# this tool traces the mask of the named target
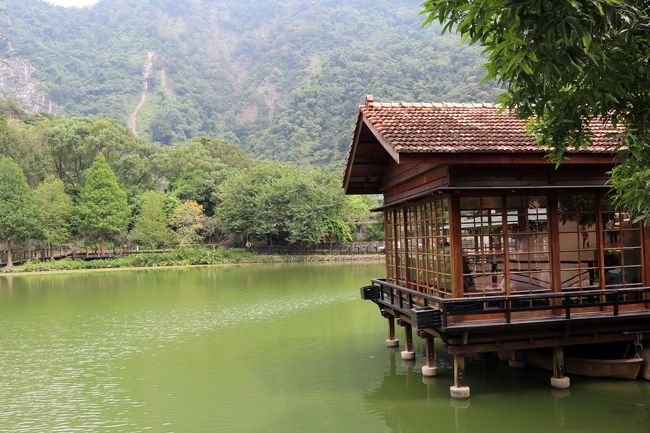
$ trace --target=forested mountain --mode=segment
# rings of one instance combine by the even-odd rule
[[[456,36],[440,36],[436,27],[421,28],[420,0],[102,0],[92,8],[62,8],[36,0],[0,0],[0,6],[7,12],[1,28],[9,38],[2,50],[7,65],[19,64],[40,86],[42,106],[55,107],[64,115],[97,114],[114,118],[136,129],[142,137],[164,144],[184,141],[193,136],[207,134],[227,139],[259,157],[327,166],[341,164],[348,143],[355,109],[367,93],[379,100],[438,101],[492,101],[499,90],[478,84],[482,76],[480,48],[461,45]]]

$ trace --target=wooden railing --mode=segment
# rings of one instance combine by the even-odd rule
[[[439,311],[441,328],[446,328],[454,323],[454,317],[463,316],[477,316],[477,320],[483,315],[502,315],[507,324],[513,323],[514,313],[533,313],[546,311],[554,317],[562,317],[568,320],[590,309],[592,314],[595,308],[599,309],[596,314],[603,317],[616,317],[620,315],[621,307],[629,305],[637,305],[639,310],[650,309],[650,287],[623,288],[602,290],[555,292],[514,295],[473,297],[469,298],[443,298],[427,294],[390,283],[382,279],[372,279],[372,285],[362,289],[366,291],[365,299],[371,299],[385,305],[393,307],[413,316],[415,311],[426,309],[434,309]],[[524,314],[516,319],[527,320]],[[540,322],[545,319],[540,317]]]

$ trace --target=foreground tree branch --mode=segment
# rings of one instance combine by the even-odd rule
[[[616,192],[616,204],[635,214],[638,220],[650,220],[650,135],[648,128],[650,116],[650,3],[646,0],[566,0],[562,1],[538,0],[429,0],[424,3],[425,25],[439,20],[445,31],[456,31],[467,41],[481,44],[488,59],[486,80],[495,80],[507,90],[497,101],[521,117],[531,119],[530,126],[540,145],[549,149],[552,160],[560,163],[566,156],[567,151],[588,146],[591,138],[587,126],[589,122],[610,122],[621,136],[620,165],[612,171],[612,185]]]

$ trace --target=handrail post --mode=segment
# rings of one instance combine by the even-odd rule
[[[571,311],[570,298],[568,294],[565,294],[564,296],[565,310],[565,317],[568,321],[571,317]]]
[[[619,310],[619,293],[618,289],[619,288],[615,289],[614,297],[614,301],[613,310],[614,316],[618,316]]]
[[[446,328],[448,325],[447,308],[447,304],[443,302],[442,305],[442,323],[444,328]]]

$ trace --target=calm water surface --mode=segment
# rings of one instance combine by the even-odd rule
[[[448,397],[451,378],[448,361],[441,357],[441,377],[425,381],[419,372],[424,348],[419,344],[416,364],[402,363],[397,352],[384,348],[385,325],[373,303],[358,300],[358,287],[383,272],[382,264],[271,265],[0,277],[0,432],[330,432],[466,432],[470,433],[509,432],[650,432],[650,382],[626,382],[572,378],[572,389],[567,394],[550,391],[548,372],[511,370],[501,364],[476,362],[467,369],[473,396],[470,402],[452,402]]]

